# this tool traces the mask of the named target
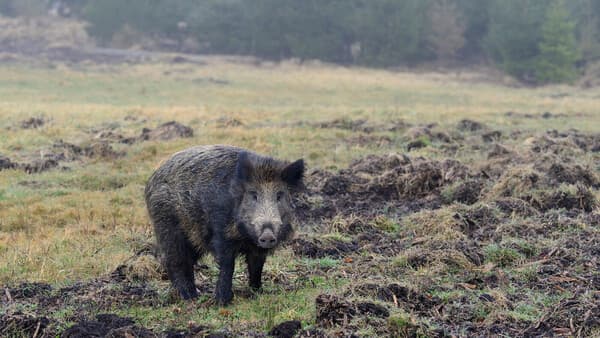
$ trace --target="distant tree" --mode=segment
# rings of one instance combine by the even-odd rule
[[[454,0],[456,1],[459,12],[463,13],[463,21],[465,24],[465,30],[464,34],[465,40],[465,45],[460,51],[460,55],[462,59],[475,60],[483,58],[484,52],[483,50],[484,46],[483,42],[488,33],[490,15],[489,13],[491,4],[493,0]]]
[[[581,53],[581,59],[586,62],[596,60],[600,58],[600,22],[599,18],[600,14],[600,0],[571,0],[565,4],[570,11],[575,25],[575,33],[578,44],[578,48]]]
[[[569,82],[575,79],[577,75],[576,63],[580,56],[575,37],[575,24],[571,19],[568,11],[563,0],[556,0],[547,9],[544,22],[541,28],[541,40],[538,45],[539,51],[539,55],[535,67],[535,72],[536,80],[541,83],[560,82]]]
[[[490,19],[488,33],[484,40],[485,52],[506,72],[528,82],[536,82],[534,64],[538,61],[539,51],[539,43],[541,39],[541,27],[546,15],[546,9],[552,0],[493,0],[490,5],[489,13]]]
[[[431,59],[431,55],[426,48],[425,34],[428,24],[426,17],[429,6],[429,0],[406,0],[402,1],[392,0],[363,0],[357,2],[353,15],[354,24],[352,26],[355,32],[354,37],[361,46],[361,52],[357,62],[362,64],[378,66],[389,66],[426,61]]]
[[[438,60],[442,61],[446,61],[454,59],[458,51],[464,46],[466,41],[464,36],[466,27],[462,14],[457,7],[456,3],[450,0],[437,0],[432,2],[428,12],[429,25],[430,30],[427,36],[427,41],[428,45],[434,52]]]

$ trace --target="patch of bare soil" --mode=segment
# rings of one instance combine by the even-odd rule
[[[354,119],[342,118],[329,121],[310,123],[301,122],[300,125],[306,124],[316,128],[348,130],[358,132],[368,133],[385,131],[394,132],[406,129],[411,125],[401,120],[390,121],[383,124],[370,122],[366,119]]]
[[[69,338],[90,337],[150,337],[155,338],[156,334],[149,330],[135,325],[133,319],[120,317],[113,314],[97,314],[94,319],[83,320],[62,332],[61,337]]]
[[[349,243],[337,240],[330,240],[324,241],[314,238],[310,240],[300,238],[292,241],[290,245],[295,254],[302,257],[315,258],[322,258],[327,256],[335,258],[339,258],[344,256],[347,254],[357,251],[358,247],[357,243],[353,242],[349,242]]]
[[[297,332],[301,330],[302,326],[301,322],[297,320],[292,320],[290,321],[282,322],[274,327],[269,331],[269,335],[275,338],[291,338],[295,336]]]
[[[423,208],[436,208],[442,205],[441,191],[444,186],[475,176],[470,172],[469,168],[458,161],[449,159],[440,161],[421,158],[410,158],[406,155],[396,154],[391,154],[386,156],[375,156],[371,155],[353,162],[348,169],[344,169],[337,173],[333,173],[316,170],[309,172],[306,178],[308,188],[306,194],[300,197],[298,203],[301,216],[314,220],[330,217],[339,214],[376,215],[383,209],[393,208],[399,212],[417,211]]]
[[[139,138],[141,140],[163,140],[161,141],[169,140],[177,138],[184,138],[193,136],[193,129],[178,122],[174,121],[170,121],[161,125],[154,129],[144,128]]]
[[[58,140],[50,146],[40,150],[35,154],[20,162],[13,162],[7,157],[0,155],[0,170],[18,168],[30,174],[38,173],[60,167],[64,169],[70,169],[64,163],[94,159],[113,161],[126,155],[125,151],[119,151],[114,148],[114,144],[125,144],[130,145],[137,142],[152,140],[163,141],[193,136],[193,129],[175,121],[171,121],[160,125],[154,129],[144,128],[138,137],[127,137],[109,128],[98,130],[93,130],[94,134],[91,140],[82,146]],[[47,120],[41,118],[31,118],[21,122],[22,128],[36,128],[43,125]]]
[[[46,317],[36,317],[19,312],[9,314],[5,313],[0,318],[0,335],[4,337],[19,336],[17,335],[33,337],[54,337],[55,331],[50,326],[51,321]]]
[[[109,143],[103,142],[95,142],[85,146],[80,146],[60,140],[54,143],[51,147],[40,151],[40,155],[25,162],[17,164],[16,167],[21,169],[30,174],[38,173],[58,167],[62,163],[67,162],[78,161],[84,159],[94,159],[113,160],[125,156],[124,152],[115,151]]]
[[[44,117],[31,117],[31,118],[21,121],[20,126],[23,129],[36,129],[45,125],[47,121]]]
[[[18,165],[14,163],[9,159],[9,158],[0,154],[0,170],[8,169],[12,169],[16,167]]]

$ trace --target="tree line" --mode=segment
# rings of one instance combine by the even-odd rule
[[[110,44],[128,35],[167,39],[174,42],[174,49],[186,46],[194,52],[208,53],[250,55],[276,60],[289,58],[316,59],[343,64],[385,67],[433,62],[448,65],[474,63],[491,63],[524,81],[539,84],[558,82],[569,82],[576,79],[586,63],[592,62],[600,57],[600,0],[301,0],[98,0],[0,0],[0,12],[9,15],[18,15],[18,5],[41,3],[68,9],[67,14],[89,21],[89,33],[103,43]]]

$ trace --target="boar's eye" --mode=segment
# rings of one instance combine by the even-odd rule
[[[257,201],[258,199],[258,193],[255,191],[249,191],[249,193],[253,201]]]
[[[277,193],[277,197],[276,197],[278,202],[281,201],[284,195],[284,192],[280,191]]]

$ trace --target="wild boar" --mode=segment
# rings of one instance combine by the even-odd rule
[[[290,163],[257,154],[247,150],[231,146],[216,145],[193,147],[176,153],[156,170],[146,185],[145,198],[149,215],[153,225],[162,262],[173,285],[183,299],[190,299],[198,296],[194,280],[194,265],[201,256],[208,252],[213,254],[220,270],[215,292],[217,304],[226,305],[233,299],[232,284],[235,258],[240,255],[245,256],[251,289],[260,289],[262,271],[267,255],[293,234],[294,210],[292,198],[303,186],[304,163],[302,159]]]

